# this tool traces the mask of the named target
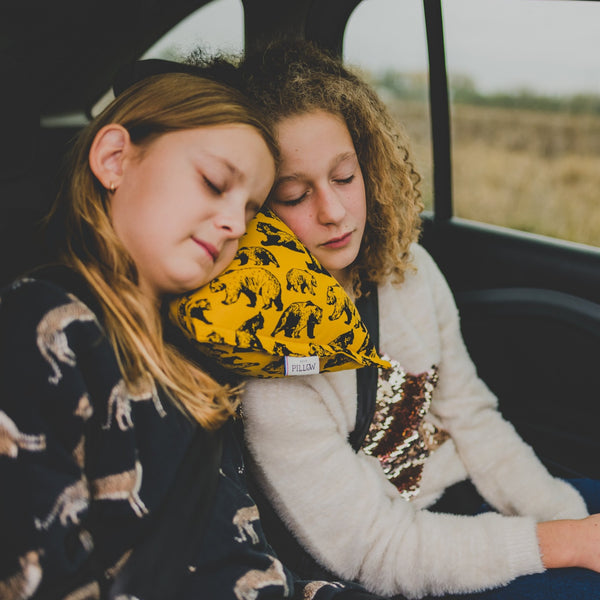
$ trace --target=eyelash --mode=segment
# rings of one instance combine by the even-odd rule
[[[287,206],[293,206],[297,205],[303,201],[307,194],[306,192],[296,199],[288,200],[281,203]],[[348,177],[343,179],[335,179],[334,182],[338,184],[345,185],[352,183],[355,177],[355,174],[353,174]]]
[[[307,192],[305,192],[299,197],[295,199],[283,202],[282,203],[286,206],[293,206],[297,205],[303,201],[307,194]]]
[[[222,195],[222,190],[213,183],[205,176],[203,178],[206,185],[212,192],[218,195]]]
[[[347,178],[343,179],[338,179],[334,181],[339,184],[349,184],[354,180],[355,176],[353,173],[352,175]]]

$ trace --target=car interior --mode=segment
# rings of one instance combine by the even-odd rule
[[[437,261],[453,291],[460,311],[464,338],[481,376],[499,398],[501,410],[555,474],[568,477],[600,477],[600,436],[594,420],[600,416],[597,372],[600,362],[600,241],[582,242],[467,218],[457,212],[462,192],[454,182],[460,169],[478,170],[456,152],[455,107],[449,65],[450,52],[447,16],[455,8],[443,0],[412,0],[404,2],[379,2],[376,18],[392,30],[406,26],[403,11],[414,13],[423,32],[425,92],[421,99],[426,112],[428,169],[424,171],[423,187],[429,187],[421,242]],[[44,260],[44,243],[38,220],[48,211],[60,180],[62,160],[78,130],[90,119],[96,105],[110,92],[118,67],[146,56],[149,49],[192,14],[200,22],[209,9],[225,0],[139,0],[135,2],[58,0],[54,2],[6,3],[0,10],[0,29],[3,93],[3,147],[0,168],[0,284],[7,283],[18,274]],[[220,20],[239,28],[240,48],[251,48],[278,37],[306,38],[346,59],[349,27],[361,27],[362,11],[378,0],[234,0],[236,13],[229,13],[231,2],[217,15]],[[593,10],[600,23],[600,3],[589,0],[561,1],[546,0],[535,3],[550,11],[555,4],[569,5],[573,12]],[[384,29],[365,17],[364,23],[372,36],[384,36]],[[543,194],[536,198],[540,218],[546,210]],[[600,188],[595,189],[596,212],[600,212]],[[410,133],[411,114],[400,115]],[[466,11],[478,1],[460,0]],[[568,204],[578,200],[576,191],[563,201]],[[502,31],[497,42],[510,38],[510,31]],[[502,0],[485,0],[486,4],[502,5]],[[518,162],[520,149],[513,150],[512,158]],[[204,29],[217,29],[212,19]],[[528,4],[527,0],[511,0],[512,4]],[[354,51],[367,53],[365,46]],[[535,178],[535,166],[528,173]],[[199,33],[196,42],[204,41]]]

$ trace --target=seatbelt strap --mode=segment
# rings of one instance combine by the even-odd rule
[[[367,434],[374,415],[376,404],[378,377],[378,369],[375,365],[361,368],[356,371],[357,383],[357,408],[355,428],[350,434],[348,439],[355,452],[359,450]],[[377,350],[379,346],[379,315],[377,285],[371,283],[355,303],[364,324],[367,328],[372,342]]]

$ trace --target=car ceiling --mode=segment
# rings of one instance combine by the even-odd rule
[[[0,47],[2,78],[15,93],[11,96],[13,112],[33,114],[66,114],[89,109],[107,90],[119,65],[137,59],[158,39],[184,18],[205,4],[208,0],[63,0],[26,2],[7,0],[0,9]],[[343,27],[347,18],[360,0],[242,0],[246,16],[246,38],[250,42],[277,35],[306,36],[340,51]]]
[[[120,64],[136,59],[156,40],[186,16],[204,4],[205,0],[86,0],[56,0],[49,2],[22,3],[18,0],[13,0],[10,7],[5,6],[1,9],[0,32],[4,81],[8,80],[20,99],[28,99],[29,108],[43,114],[67,113],[91,106],[110,86],[114,73]]]

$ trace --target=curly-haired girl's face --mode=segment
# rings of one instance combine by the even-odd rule
[[[347,269],[356,258],[359,252],[366,222],[366,201],[364,181],[350,134],[344,121],[336,115],[323,111],[316,111],[284,118],[277,126],[277,135],[282,157],[281,167],[271,197],[271,208],[294,232],[302,242],[331,274],[341,283],[345,283]]]

